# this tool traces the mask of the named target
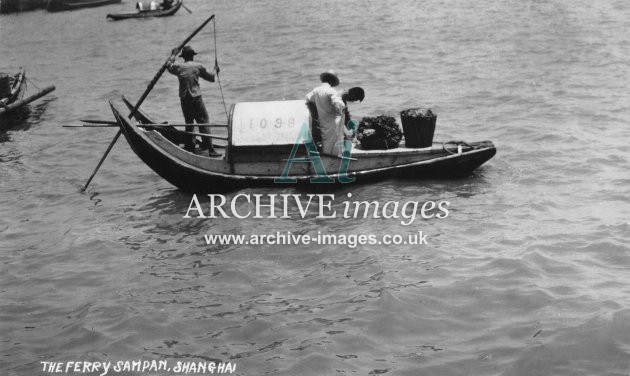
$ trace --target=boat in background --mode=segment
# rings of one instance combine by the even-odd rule
[[[39,9],[45,8],[47,0],[0,0],[0,13],[4,13],[21,12],[30,10]]]
[[[158,123],[143,114],[128,118],[129,112],[122,110],[110,100],[110,105],[118,125],[135,154],[160,176],[183,191],[196,193],[207,192],[224,192],[247,187],[266,186],[284,187],[297,184],[314,188],[332,185],[316,183],[325,180],[337,183],[358,183],[393,177],[402,177],[418,179],[437,176],[462,176],[470,173],[495,155],[496,149],[491,141],[469,143],[459,142],[437,143],[425,148],[409,148],[402,145],[397,148],[385,150],[365,150],[356,145],[348,157],[317,154],[324,170],[317,170],[313,163],[293,163],[287,167],[290,158],[314,157],[298,144],[300,129],[311,125],[310,113],[303,100],[267,102],[242,102],[232,106],[228,124],[223,126],[227,128],[227,144],[224,154],[219,157],[202,156],[185,150],[178,145],[178,141],[166,136],[160,128],[172,129],[168,124]],[[149,120],[154,126],[142,126]]]
[[[91,7],[95,7],[113,4],[121,2],[123,0],[47,0],[46,9],[51,12],[70,10],[72,10]]]
[[[177,0],[171,7],[167,9],[147,10],[143,11],[139,11],[135,13],[119,14],[109,14],[106,16],[107,18],[115,21],[119,20],[139,18],[162,17],[171,16],[175,14],[180,8],[182,6],[183,0]]]

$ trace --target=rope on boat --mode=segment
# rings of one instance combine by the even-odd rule
[[[41,91],[43,89],[41,88],[34,83],[29,77],[26,77],[26,79],[27,83],[28,83],[32,84],[35,88]]]
[[[457,151],[459,146],[465,146],[471,148],[473,147],[467,143],[463,141],[459,141],[453,140],[452,141],[442,142],[443,150],[450,154],[459,154]],[[449,150],[446,146],[447,145],[454,145],[457,147],[456,152],[453,152]]]
[[[214,38],[215,60],[215,67],[218,67],[218,56],[217,47],[216,26],[216,16],[213,20],[213,32]],[[229,117],[225,101],[219,74],[217,71],[217,82],[218,82],[221,95],[224,109],[226,116],[227,122],[229,125]]]
[[[31,85],[39,92],[43,91],[44,89],[35,84],[35,82],[28,77],[25,77],[24,88],[24,90],[22,90],[19,96],[19,99],[23,99],[25,95],[28,91],[29,89],[29,85]]]

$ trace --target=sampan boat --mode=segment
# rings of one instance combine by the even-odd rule
[[[139,11],[134,13],[118,14],[108,14],[107,18],[115,21],[120,20],[138,18],[162,17],[171,16],[175,14],[180,8],[182,6],[183,0],[176,0],[170,8],[166,9],[149,10],[143,11]]]
[[[172,141],[178,142],[164,130],[173,131],[172,127],[143,127],[142,123],[158,124],[140,111],[132,120],[114,102],[110,104],[117,123],[132,149],[145,163],[159,175],[183,191],[199,193],[206,192],[221,192],[256,186],[268,186],[285,187],[291,184],[309,185],[322,187],[326,183],[317,183],[323,180],[339,184],[351,181],[355,183],[391,177],[404,177],[423,178],[433,176],[461,176],[469,173],[494,156],[497,151],[491,141],[468,143],[435,144],[426,148],[406,148],[403,143],[399,148],[384,150],[362,150],[359,145],[353,148],[349,157],[345,158],[321,154],[318,158],[324,171],[316,167],[317,163],[295,161],[290,159],[309,156],[305,146],[300,144],[300,135],[305,127],[310,127],[311,117],[304,100],[267,102],[243,102],[232,105],[227,126],[227,143],[222,156],[213,158],[188,152]]]

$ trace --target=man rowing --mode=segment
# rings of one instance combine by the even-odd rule
[[[192,124],[185,127],[185,132],[193,132],[195,120],[198,124],[208,124],[209,118],[202,96],[199,80],[200,77],[209,82],[214,82],[216,74],[220,71],[218,66],[215,66],[212,72],[208,72],[204,66],[198,62],[194,62],[194,56],[196,53],[191,46],[185,46],[179,56],[183,58],[185,62],[177,63],[175,61],[178,50],[174,48],[166,68],[170,73],[177,76],[179,81],[179,94],[182,111],[185,119],[186,124]],[[218,157],[222,155],[215,151],[211,138],[206,136],[202,137],[201,149],[195,151],[194,135],[186,137],[185,150],[199,154],[204,153],[207,149],[209,157]],[[210,127],[200,126],[199,129],[200,133],[210,134]]]

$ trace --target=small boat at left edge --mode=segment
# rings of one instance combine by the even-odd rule
[[[23,98],[26,91],[26,74],[24,68],[20,67],[18,73],[14,75],[8,75],[4,73],[0,73],[0,116],[6,115],[15,110],[55,90],[55,86],[48,86],[40,90],[36,93],[28,97]]]
[[[8,74],[4,73],[0,73],[0,108],[6,107],[8,105],[16,101],[23,93],[25,86],[26,81],[26,77],[24,68],[20,67],[18,73],[12,76]]]

